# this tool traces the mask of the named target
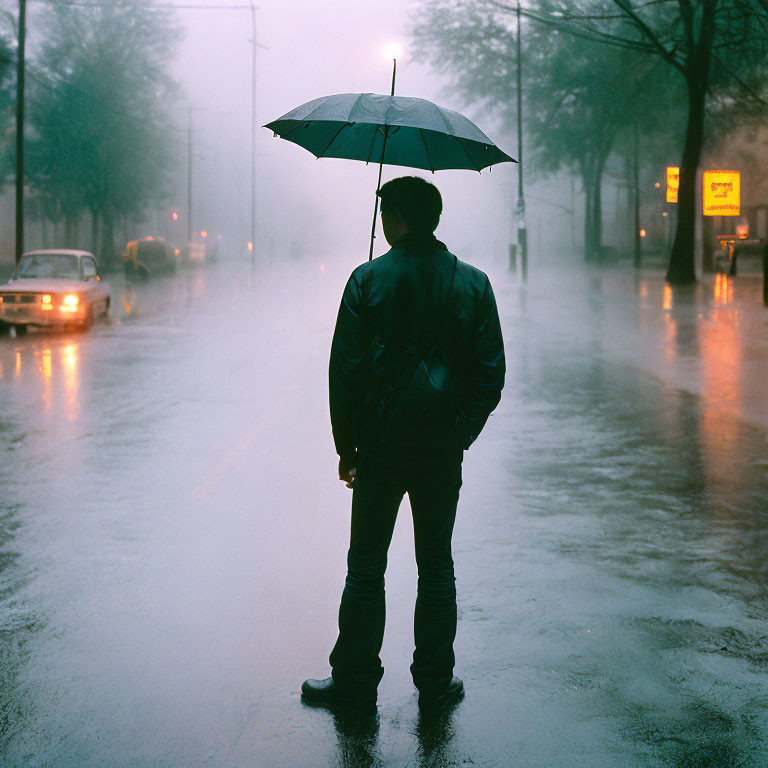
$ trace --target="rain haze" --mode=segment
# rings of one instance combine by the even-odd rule
[[[329,357],[342,295],[351,271],[367,261],[379,163],[315,156],[262,127],[307,101],[338,93],[389,93],[397,57],[396,95],[426,99],[470,118],[502,151],[518,158],[515,7],[484,0],[260,2],[253,14],[248,0],[89,3],[4,2],[0,32],[0,164],[5,182],[0,197],[0,766],[345,766],[524,766],[528,768],[759,768],[768,764],[767,652],[768,436],[768,213],[762,107],[733,91],[727,73],[714,65],[698,159],[693,165],[684,78],[660,56],[649,56],[631,20],[596,14],[597,0],[578,0],[579,28],[546,0],[522,3],[524,206],[519,205],[518,164],[435,171],[384,164],[382,181],[415,174],[439,186],[444,210],[435,234],[457,258],[482,270],[492,284],[505,345],[506,377],[500,402],[464,459],[453,543],[458,611],[455,673],[465,682],[464,698],[423,706],[411,675],[418,573],[409,498],[402,502],[388,558],[382,678],[375,707],[319,706],[301,695],[302,680],[329,676],[347,567],[352,492],[340,480],[329,411]],[[27,12],[23,228],[15,214],[18,13]],[[768,94],[761,49],[747,47],[735,59],[755,94]],[[653,28],[673,34],[645,3],[631,3]],[[378,216],[373,259],[390,251]]]
[[[383,5],[369,2],[279,3],[260,5],[256,15],[258,48],[256,113],[259,126],[318,96],[351,92],[390,93],[393,54],[399,57],[395,93],[428,99],[456,111],[464,106],[443,89],[447,83],[410,58],[409,25],[419,3],[401,1]],[[185,10],[179,13],[185,22],[186,36],[176,71],[192,106],[201,110],[193,118],[200,131],[200,174],[205,183],[197,191],[201,206],[245,233],[249,225],[249,177],[242,162],[250,155],[251,17],[248,9],[227,11]],[[258,232],[268,250],[280,243],[317,259],[340,248],[366,255],[378,168],[374,162],[369,165],[332,159],[321,161],[263,129],[257,132]],[[491,250],[504,254],[512,231],[510,207],[514,200],[511,184],[517,174],[513,166],[502,166],[480,174],[448,170],[432,177],[444,192],[446,208],[440,234],[492,259]],[[382,181],[407,173],[430,173],[386,166]],[[494,139],[499,132],[495,122],[484,130]],[[387,250],[382,237],[378,238],[376,254]]]

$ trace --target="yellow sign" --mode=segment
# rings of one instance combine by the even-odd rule
[[[678,203],[679,176],[679,167],[666,167],[666,203]]]
[[[740,216],[740,171],[705,171],[703,175],[703,214],[710,216]]]

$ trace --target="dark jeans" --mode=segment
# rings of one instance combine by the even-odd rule
[[[359,457],[352,502],[351,540],[348,556],[348,571],[339,613],[339,637],[329,659],[334,680],[354,694],[364,697],[373,695],[383,674],[380,654],[385,624],[385,600],[384,579],[388,552],[400,503],[407,491],[412,508],[418,579],[414,626],[415,648],[411,670],[415,685],[420,691],[439,692],[450,683],[455,661],[453,646],[456,630],[456,596],[451,541],[461,483],[461,462],[439,467],[419,465],[398,466]]]

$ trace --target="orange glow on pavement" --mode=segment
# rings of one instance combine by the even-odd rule
[[[50,378],[52,374],[52,353],[50,348],[46,348],[42,354],[42,359],[40,369],[43,375],[46,379]]]
[[[665,284],[663,294],[663,309],[668,311],[672,309],[673,295],[671,287],[669,284]]]
[[[715,278],[714,289],[713,294],[714,304],[718,306],[725,306],[733,301],[734,281],[724,274],[718,273]]]
[[[65,395],[64,412],[64,416],[67,420],[71,421],[77,418],[79,411],[78,388],[78,381],[77,370],[78,366],[77,349],[77,345],[67,345],[63,350],[61,358],[63,370]]]

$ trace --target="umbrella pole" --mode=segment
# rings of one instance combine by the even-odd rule
[[[372,258],[375,236],[378,203],[379,201],[378,195],[380,190],[383,165],[384,149],[385,149],[388,130],[388,126],[384,126],[384,138],[380,165],[379,169],[377,187],[375,196],[373,217],[369,252],[369,256],[368,260],[371,262]]]
[[[380,191],[384,157],[389,125],[384,125],[384,137],[378,176],[377,187],[375,197],[373,217],[368,261],[372,260],[373,249],[374,245],[376,224],[378,203],[378,195]],[[394,96],[396,75],[396,59],[393,59],[393,68],[391,88],[391,96]]]

